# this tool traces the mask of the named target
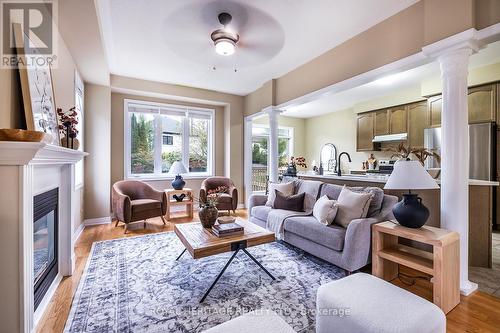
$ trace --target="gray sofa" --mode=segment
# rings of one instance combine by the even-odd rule
[[[335,224],[328,226],[322,225],[313,215],[288,217],[284,222],[284,241],[350,272],[356,271],[371,262],[371,225],[380,222],[394,218],[392,214],[392,208],[399,201],[397,197],[384,194],[382,189],[375,187],[350,187],[354,191],[368,191],[375,194],[370,205],[367,218],[352,220],[347,229]],[[267,217],[272,208],[266,205],[267,195],[251,195],[248,203],[249,221],[266,228]],[[331,199],[337,199],[342,189],[342,186],[324,183],[320,187],[316,198],[326,195]],[[308,180],[300,180],[296,182],[296,193],[300,191],[301,185]]]

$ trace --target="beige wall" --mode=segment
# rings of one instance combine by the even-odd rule
[[[111,184],[117,181],[124,179],[124,99],[130,99],[162,103],[173,104],[215,109],[215,175],[220,176],[224,176],[224,139],[225,135],[224,130],[224,107],[220,106],[206,105],[197,103],[185,102],[134,95],[117,93],[111,93]],[[186,186],[193,189],[197,195],[204,178],[186,179]],[[147,182],[159,189],[171,188],[171,180],[156,180]]]
[[[268,106],[275,105],[275,80],[270,80],[261,87],[255,91],[250,94],[246,95],[244,99],[245,116],[251,115],[261,111]]]
[[[85,84],[85,110],[86,114],[85,129],[85,149],[89,154],[85,161],[85,208],[84,210],[86,219],[91,219],[109,217],[111,209],[110,207],[111,147],[111,91],[109,87],[91,84]]]
[[[339,154],[344,151],[348,152],[352,159],[352,163],[347,163],[347,158],[343,157],[342,164],[342,169],[347,171],[347,169],[361,169],[362,162],[367,160],[368,154],[360,152],[356,152],[356,115],[352,109],[347,109],[320,116],[306,119],[305,124],[306,142],[305,140],[306,154],[306,159],[311,162],[315,159],[319,166],[320,152],[323,145],[327,143],[333,143],[337,148]]]

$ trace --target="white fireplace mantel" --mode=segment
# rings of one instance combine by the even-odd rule
[[[0,165],[17,165],[40,164],[74,164],[83,158],[83,157],[88,155],[88,153],[62,147],[39,142],[16,142],[0,141]]]
[[[88,153],[43,143],[0,141],[0,185],[2,189],[2,200],[0,200],[0,219],[3,229],[0,235],[0,251],[4,254],[0,259],[0,280],[4,282],[0,286],[0,292],[9,309],[0,313],[2,328],[8,331],[30,333],[34,331],[37,324],[63,276],[73,275],[75,264],[73,233],[76,213],[73,202],[76,198],[74,183],[74,165],[88,155]],[[33,199],[36,195],[55,188],[59,188],[58,249],[58,274],[35,312],[34,308],[33,271]]]

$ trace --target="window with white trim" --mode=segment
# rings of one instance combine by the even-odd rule
[[[125,168],[126,178],[169,178],[173,176],[168,173],[171,166],[175,161],[182,161],[189,173],[184,176],[189,177],[205,177],[213,175],[214,165],[214,110],[184,106],[155,103],[131,100],[125,100]]]

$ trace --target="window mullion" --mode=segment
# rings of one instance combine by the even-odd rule
[[[189,140],[190,132],[189,134],[190,129],[189,124],[189,115],[186,111],[186,115],[183,119],[183,146],[182,155],[183,163],[185,166],[188,171],[189,169]]]
[[[159,112],[154,115],[154,127],[155,131],[154,148],[154,174],[157,176],[161,176],[162,172],[162,119]]]

